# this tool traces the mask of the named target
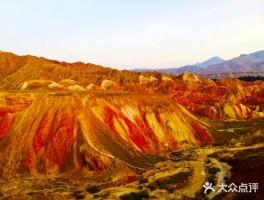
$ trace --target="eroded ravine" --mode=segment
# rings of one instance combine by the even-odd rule
[[[260,149],[264,147],[264,143],[260,143],[252,146],[230,147],[212,147],[200,148],[196,149],[197,157],[197,161],[186,161],[191,164],[194,170],[193,178],[189,185],[180,190],[176,190],[176,193],[182,194],[192,198],[196,198],[197,193],[201,193],[202,195],[207,197],[208,199],[212,199],[216,196],[220,194],[219,191],[219,185],[226,185],[226,180],[229,180],[231,177],[231,171],[232,167],[226,162],[219,161],[219,159],[213,158],[209,156],[215,153],[225,152],[229,153],[231,157],[235,153],[244,151],[249,150]],[[219,170],[214,174],[213,178],[215,182],[212,187],[214,191],[207,194],[203,194],[204,190],[203,185],[207,182],[211,183],[212,177],[208,179],[210,177],[209,170],[212,167]]]

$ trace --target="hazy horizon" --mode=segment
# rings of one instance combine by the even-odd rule
[[[119,69],[150,68],[170,68],[193,64],[204,61],[215,56],[228,60],[243,54],[252,53],[264,49],[264,42],[263,38],[264,32],[264,1],[257,0],[210,1],[206,0],[194,1],[164,1],[158,0],[150,2],[146,0],[140,1],[103,0],[93,1],[78,0],[74,1],[55,1],[36,2],[32,0],[19,1],[14,0],[1,3],[0,16],[3,20],[0,35],[1,50],[15,53],[19,55],[34,55],[62,61],[71,62],[82,61]]]

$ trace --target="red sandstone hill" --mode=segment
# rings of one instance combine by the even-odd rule
[[[244,119],[251,117],[259,117],[264,116],[263,112],[264,102],[263,96],[264,86],[263,82],[259,81],[248,83],[231,78],[221,79],[215,82],[205,78],[186,72],[179,76],[168,75],[163,73],[151,72],[133,72],[125,70],[121,71],[92,64],[85,64],[80,62],[74,63],[68,63],[45,59],[32,56],[18,56],[11,53],[0,52],[0,89],[4,90],[45,91],[72,91],[76,92],[97,91],[126,91],[150,93],[162,93],[167,95],[175,101],[181,104],[191,112],[195,114],[208,117],[212,119],[223,119],[227,118]]]
[[[57,92],[19,93],[1,92],[0,97],[0,149],[1,153],[0,162],[0,176],[28,175],[37,176],[41,174],[62,175],[85,174],[91,171],[98,171],[110,168],[115,160],[137,168],[145,169],[151,167],[157,161],[159,153],[175,150],[186,144],[198,146],[212,142],[212,138],[207,125],[192,115],[180,105],[163,95],[126,93],[122,94],[106,93],[71,93]]]
[[[120,71],[115,69],[107,68],[101,66],[88,63],[86,64],[81,62],[71,63],[61,62],[53,60],[46,59],[28,55],[26,56],[18,56],[14,54],[0,51],[0,89],[5,90],[19,90],[25,82],[35,83],[35,88],[39,89],[40,86],[46,87],[45,84],[53,82],[57,82],[57,83],[70,81],[69,85],[75,82],[80,86],[85,87],[92,83],[92,84],[101,85],[102,81],[108,79],[116,82],[123,85],[129,83],[135,84],[139,82],[138,78],[140,74],[149,76],[153,75],[159,77],[163,74],[153,72],[137,73],[126,70]],[[39,84],[36,83],[39,81]]]
[[[0,102],[0,175],[4,177],[27,175],[37,176],[41,174],[61,176],[82,174],[84,176],[91,171],[99,171],[110,168],[116,162],[142,169],[151,168],[160,158],[160,154],[182,148],[186,145],[198,146],[212,143],[213,139],[209,130],[210,126],[191,114],[182,106],[170,98],[167,94],[174,91],[169,86],[178,78],[157,73],[135,73],[127,71],[119,71],[90,64],[78,63],[65,63],[32,56],[17,56],[13,54],[0,52],[1,81]]]
[[[0,162],[0,176],[10,176],[28,174],[34,175],[43,174],[84,174],[88,171],[97,171],[111,167],[115,159],[121,163],[138,168],[150,168],[159,158],[160,153],[182,148],[187,144],[198,146],[212,143],[214,139],[210,132],[211,126],[195,116],[202,116],[211,119],[244,119],[264,116],[264,83],[260,81],[248,83],[235,79],[221,79],[215,82],[211,80],[186,72],[179,76],[166,75],[162,73],[121,71],[92,64],[60,62],[32,56],[17,56],[11,53],[0,52],[0,149],[1,153]]]

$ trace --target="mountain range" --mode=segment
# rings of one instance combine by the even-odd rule
[[[170,74],[177,74],[177,75],[181,74],[185,71],[187,71],[198,74],[202,76],[213,78],[224,77],[233,77],[249,75],[264,75],[264,50],[259,51],[249,54],[243,54],[230,60],[226,61],[219,57],[213,57],[203,62],[192,65],[188,65],[181,67],[177,68],[157,69],[135,69],[135,71],[153,71],[162,72]]]
[[[217,56],[213,57],[205,61],[200,63],[196,63],[195,66],[197,66],[203,69],[204,69],[211,65],[219,64],[225,62],[225,60]]]
[[[88,63],[77,62],[69,63],[29,55],[19,56],[12,53],[0,52],[0,199],[141,199],[164,199],[168,196],[172,199],[201,199],[200,193],[206,181],[215,181],[219,185],[223,180],[245,182],[262,183],[264,162],[263,153],[264,143],[264,81],[245,82],[235,78],[225,78],[214,81],[186,71],[179,76],[157,72],[136,72],[125,70],[119,70]],[[261,55],[250,56],[259,62]],[[199,63],[201,69],[207,64]],[[237,157],[238,153],[243,154],[242,158]]]

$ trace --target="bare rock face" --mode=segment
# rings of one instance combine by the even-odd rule
[[[199,81],[199,77],[198,76],[187,71],[185,71],[182,75],[178,76],[181,77],[183,81],[191,81],[189,82],[195,81],[193,82]]]
[[[118,83],[115,82],[110,80],[103,80],[101,84],[101,88],[105,90],[109,90],[116,91],[121,90],[121,88]]]
[[[150,79],[142,75],[140,75],[139,78],[139,84],[146,84],[150,82]]]
[[[81,91],[86,91],[84,88],[76,84],[72,86],[68,86],[68,90],[73,91],[78,91],[83,92]]]
[[[54,92],[44,93],[10,93],[6,92],[0,94],[0,149],[1,153],[0,162],[0,174],[5,177],[17,175],[28,175],[37,176],[41,174],[52,175],[75,174],[101,170],[110,167],[113,159],[117,160],[131,166],[139,168],[147,168],[153,165],[156,154],[177,149],[185,144],[198,145],[212,143],[212,137],[207,129],[207,125],[197,119],[183,107],[165,96],[155,95],[135,94],[120,95],[116,94],[95,94]]]
[[[162,81],[173,81],[170,77],[164,76],[162,76]]]

